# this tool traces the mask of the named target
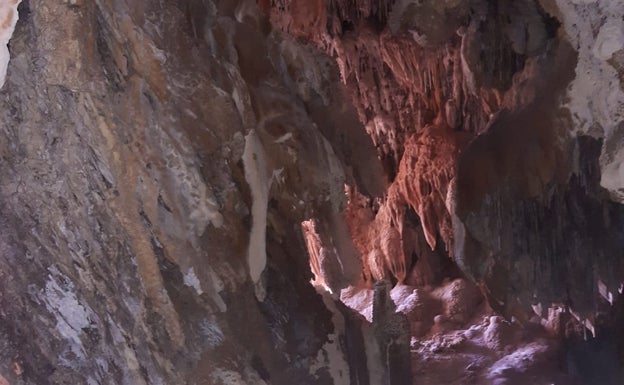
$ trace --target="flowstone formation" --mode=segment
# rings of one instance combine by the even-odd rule
[[[624,375],[624,300],[624,165],[624,2],[585,0],[94,0],[9,0],[0,2],[0,338],[0,384],[354,384],[617,384]]]
[[[613,297],[622,284],[622,208],[612,179],[619,145],[609,145],[620,135],[622,92],[617,66],[624,5],[617,1],[602,5],[595,2],[536,1],[331,2],[328,7],[309,5],[304,13],[298,1],[282,1],[270,11],[274,23],[291,33],[313,43],[337,61],[344,82],[383,164],[388,188],[380,198],[351,186],[347,187],[348,204],[343,215],[363,265],[363,279],[367,284],[386,277],[408,284],[432,284],[453,273],[455,264],[470,278],[482,284],[493,307],[509,316],[518,316],[532,305],[558,303],[569,305],[583,319],[593,318],[600,288]],[[610,108],[582,97],[593,92],[609,92]],[[589,18],[586,30],[573,23],[576,18]],[[588,61],[605,70],[600,75],[589,69]]]

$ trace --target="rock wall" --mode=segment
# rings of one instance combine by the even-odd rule
[[[383,326],[372,326],[338,301],[341,289],[351,286],[370,289],[377,280],[433,288],[447,278],[468,277],[478,284],[492,309],[524,322],[535,309],[562,309],[583,327],[595,331],[603,304],[616,302],[624,274],[622,123],[624,49],[621,1],[534,0],[496,1],[189,0],[182,2],[146,0],[23,0],[9,48],[11,59],[0,97],[0,342],[0,383],[209,384],[374,384],[388,378]],[[1,7],[0,46],[5,47],[16,19],[15,1]],[[314,290],[311,280],[329,291]]]
[[[347,358],[363,351],[363,337],[358,326],[345,335],[344,317],[352,317],[347,309],[337,310],[334,298],[322,298],[309,283],[311,276],[300,222],[314,216],[329,217],[343,208],[345,181],[380,194],[383,184],[376,154],[342,88],[336,66],[320,52],[271,27],[252,1],[46,1],[24,0],[19,7],[20,20],[10,43],[11,58],[6,82],[0,94],[0,342],[0,383],[19,384],[310,384],[349,383],[351,377],[366,385],[367,363]],[[345,277],[359,275],[359,259],[345,260]]]
[[[364,267],[364,284],[385,278],[413,284],[439,283],[443,277],[455,274],[453,264],[482,285],[494,307],[508,314],[522,314],[534,303],[564,303],[590,319],[597,308],[599,282],[611,296],[621,285],[622,216],[618,187],[621,181],[619,156],[622,91],[620,82],[621,16],[624,10],[622,2],[532,1],[473,1],[327,2],[325,9],[302,12],[297,1],[281,1],[272,10],[272,21],[286,31],[314,43],[335,59],[360,117],[377,148],[389,186],[384,196],[376,198],[353,187],[344,216]]]

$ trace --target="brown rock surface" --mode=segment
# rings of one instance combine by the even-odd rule
[[[333,313],[309,284],[310,273],[299,223],[310,216],[337,213],[344,201],[344,182],[349,180],[373,191],[381,186],[374,173],[362,174],[357,161],[374,170],[375,153],[341,89],[337,71],[329,59],[279,32],[271,30],[252,2],[173,2],[108,0],[92,2],[22,1],[19,22],[11,43],[12,58],[0,103],[0,200],[2,207],[0,218],[0,340],[0,374],[10,383],[122,384],[341,383],[350,379],[348,367],[340,312]],[[358,258],[351,262],[342,252],[343,261],[358,275]],[[355,141],[360,147],[337,152],[334,148]],[[362,338],[357,327],[347,339]],[[323,135],[339,130],[341,138]],[[14,362],[21,362],[19,372],[11,369]]]
[[[3,80],[7,41],[11,56],[0,102],[0,384],[352,384],[405,383],[410,375],[407,342],[412,336],[411,369],[416,384],[616,383],[624,371],[621,292],[624,279],[623,130],[624,6],[621,1],[567,0],[270,0],[99,0],[93,1],[11,0],[0,5],[0,76]],[[17,3],[20,21],[11,35]]]

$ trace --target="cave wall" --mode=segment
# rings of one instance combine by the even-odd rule
[[[563,0],[484,1],[192,0],[185,1],[125,0],[23,0],[9,50],[12,57],[0,96],[0,277],[0,382],[33,384],[54,383],[125,383],[374,384],[388,375],[379,359],[378,332],[337,300],[337,292],[349,285],[370,287],[381,279],[418,286],[435,286],[448,277],[467,276],[478,283],[492,308],[521,320],[534,304],[561,304],[592,328],[601,297],[614,300],[624,273],[622,122],[624,50],[621,1]],[[7,43],[14,17],[0,35],[0,47]],[[314,280],[332,291],[319,294],[308,282]]]
[[[344,204],[345,180],[379,194],[384,188],[380,165],[375,175],[376,154],[340,84],[337,66],[320,52],[271,27],[252,1],[48,1],[24,0],[19,6],[19,21],[10,43],[11,62],[0,98],[0,342],[0,383],[19,384],[262,384],[313,384],[348,383],[351,371],[367,378],[366,362],[347,360],[347,349],[361,354],[363,337],[357,326],[345,337],[345,314],[355,326],[361,321],[314,291],[300,224],[306,218],[336,214]],[[358,259],[354,257],[347,275],[359,276]]]
[[[304,40],[312,41],[337,61],[343,81],[383,163],[388,190],[378,199],[353,187],[344,216],[364,267],[363,281],[368,284],[383,277],[414,285],[436,284],[444,277],[458,273],[451,268],[455,263],[465,275],[482,284],[483,290],[498,311],[519,317],[532,305],[558,303],[570,307],[581,320],[592,318],[602,298],[614,297],[621,284],[623,240],[619,191],[623,177],[619,160],[623,97],[621,84],[622,20],[624,6],[621,2],[569,1],[481,1],[307,2],[292,1],[278,1],[271,11],[273,23]]]

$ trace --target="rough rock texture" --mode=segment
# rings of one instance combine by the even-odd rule
[[[624,278],[624,117],[624,5],[623,1],[565,0],[160,0],[23,0],[19,6],[19,19],[9,46],[11,59],[0,100],[0,384],[264,384],[372,384],[409,382],[409,367],[416,383],[617,383],[624,371],[623,303],[620,295]],[[0,6],[0,75],[8,57],[5,48],[17,17],[14,0]],[[407,333],[414,337],[411,361],[406,359]]]
[[[583,134],[604,139],[600,159],[601,185],[609,191],[612,199],[621,202],[624,198],[624,175],[622,146],[624,97],[623,71],[624,57],[624,22],[622,18],[624,4],[620,1],[604,2],[582,0],[562,1],[540,0],[546,9],[561,21],[565,38],[578,50],[578,59],[575,71],[577,75],[570,84],[566,94],[568,99],[564,105],[572,111],[573,131],[577,134]]]
[[[603,298],[612,303],[622,285],[624,237],[620,186],[623,180],[621,152],[622,107],[622,19],[624,3],[585,1],[475,1],[464,3],[451,1],[343,2],[317,2],[303,13],[296,1],[280,1],[271,9],[272,23],[301,38],[313,42],[335,59],[361,119],[377,148],[389,185],[383,197],[371,197],[351,185],[344,214],[351,236],[363,262],[362,288],[381,278],[420,286],[440,284],[444,277],[456,278],[461,272],[478,283],[492,309],[526,323],[534,308],[558,307],[577,320],[583,334],[595,334],[596,317]]]
[[[574,373],[583,370],[591,372],[591,366],[584,363],[588,356],[600,352],[601,357],[594,359],[594,363],[601,362],[603,373],[591,373],[590,380],[602,377],[604,383],[614,383],[613,369],[618,366],[610,360],[614,357],[597,342],[590,350],[585,346],[582,337],[572,342],[572,348],[566,352],[558,342],[559,336],[551,334],[552,329],[541,326],[539,318],[523,325],[516,321],[510,322],[492,313],[491,309],[479,302],[481,298],[468,281],[459,279],[444,284],[432,290],[401,285],[395,286],[390,292],[391,303],[385,302],[387,307],[403,314],[411,329],[411,367],[414,384],[537,384],[578,384],[583,383]],[[370,310],[379,307],[379,297],[385,281],[375,283],[375,290],[348,288],[341,292],[343,302],[366,317],[370,317]],[[402,319],[395,315],[388,318],[400,324]],[[566,324],[564,313],[560,316],[557,320]],[[400,327],[384,327],[397,333]],[[377,322],[377,326],[389,322],[385,319]],[[549,322],[555,322],[554,317],[550,317]]]
[[[345,358],[365,351],[359,326],[345,334],[345,315],[309,285],[308,258],[299,223],[312,216],[330,217],[342,209],[346,180],[376,193],[381,192],[381,167],[375,175],[376,154],[341,86],[338,71],[330,59],[277,30],[272,30],[253,2],[217,1],[174,2],[109,0],[60,2],[30,0],[19,5],[20,19],[10,44],[11,56],[7,80],[0,94],[0,341],[0,378],[11,384],[320,384],[349,383],[351,363],[354,373],[367,373],[366,362]],[[357,258],[343,260],[345,282],[356,282],[360,269]]]
[[[335,58],[341,70],[341,76],[382,161],[389,186],[383,197],[371,197],[352,186],[344,215],[352,238],[362,260],[364,284],[388,277],[402,283],[438,284],[442,278],[456,274],[448,257],[468,276],[480,282],[493,307],[510,315],[520,316],[535,303],[566,303],[584,318],[593,318],[600,282],[612,296],[620,285],[624,271],[621,252],[624,245],[622,208],[616,193],[620,179],[621,86],[619,82],[622,2],[607,3],[564,1],[470,1],[468,6],[453,1],[345,2],[315,3],[314,10],[300,11],[299,2],[283,0],[271,9],[272,23],[297,36],[309,40]],[[422,234],[431,251],[423,250]],[[605,94],[599,101],[588,95]]]
[[[391,297],[392,284],[386,280],[380,280],[375,283],[374,295],[372,305],[373,329],[380,351],[380,356],[382,364],[385,369],[383,378],[381,383],[392,385],[408,385],[412,383],[411,372],[410,333],[410,327],[408,318],[404,313],[397,311],[396,305]]]
[[[402,282],[411,274],[412,254],[425,261],[420,242],[408,230],[421,227],[427,243],[434,251],[439,244],[441,254],[454,255],[454,233],[452,215],[456,209],[456,177],[460,153],[475,135],[485,133],[500,110],[520,107],[535,97],[536,90],[525,83],[538,77],[537,71],[551,63],[540,65],[539,61],[557,48],[548,48],[555,40],[556,20],[550,18],[533,2],[471,2],[469,9],[458,2],[399,2],[395,4],[371,2],[331,2],[324,12],[300,12],[296,2],[283,1],[271,11],[273,22],[293,34],[311,40],[336,59],[345,83],[368,133],[377,147],[390,187],[379,204],[369,204],[371,213],[362,213],[360,209],[347,208],[346,216],[355,245],[362,256],[366,281],[392,276]],[[426,261],[418,279],[428,282],[439,281],[443,275],[440,267]],[[355,187],[351,201],[362,207]],[[431,33],[426,44],[412,35],[424,36]],[[451,28],[458,33],[449,34],[435,29]],[[349,218],[349,214],[364,219],[364,223]]]

